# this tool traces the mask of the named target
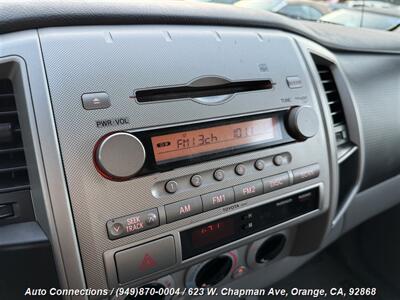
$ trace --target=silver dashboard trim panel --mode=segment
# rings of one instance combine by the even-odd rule
[[[37,30],[27,31],[7,34],[1,37],[0,62],[14,62],[19,69],[21,76],[21,86],[17,87],[16,95],[19,106],[25,117],[21,125],[27,157],[31,186],[32,198],[36,219],[50,239],[59,277],[59,281],[62,288],[72,288],[81,289],[86,287],[74,226],[59,148],[47,83]],[[85,297],[77,297],[73,299],[88,299]],[[24,96],[18,99],[18,95]]]
[[[328,208],[331,199],[330,179],[332,164],[326,156],[330,142],[326,140],[326,129],[304,143],[309,151],[305,153],[299,143],[239,155],[241,160],[250,160],[275,154],[284,150],[291,151],[298,158],[288,166],[277,167],[255,174],[248,175],[245,179],[235,177],[210,187],[206,187],[161,199],[155,199],[149,192],[154,182],[197,172],[218,166],[226,166],[237,162],[238,157],[230,157],[140,178],[124,183],[113,183],[101,177],[93,167],[91,157],[93,146],[97,139],[114,128],[95,128],[95,120],[124,115],[134,122],[116,128],[121,131],[189,121],[264,110],[276,109],[289,106],[281,97],[289,97],[290,106],[309,104],[318,110],[317,100],[305,62],[295,38],[279,31],[221,27],[217,29],[223,41],[215,41],[213,26],[155,26],[89,26],[82,28],[43,28],[39,32],[60,146],[56,151],[61,151],[68,182],[71,203],[87,284],[91,288],[103,288],[107,285],[102,255],[106,251],[163,234],[167,231],[174,233],[178,228],[219,215],[217,210],[208,212],[117,240],[108,241],[104,223],[109,219],[151,207],[158,207],[190,197],[199,192],[206,193],[256,179],[256,176],[267,176],[317,162],[321,164],[321,175],[319,179],[324,183],[324,195],[321,199]],[[164,102],[161,115],[155,115],[154,105],[136,105],[130,97],[133,87],[168,85],[186,81],[201,73],[223,73],[233,80],[274,77],[281,83],[272,91],[268,91],[268,102],[265,102],[266,93],[248,93],[244,95],[235,95],[231,101],[219,106],[203,106],[192,101]],[[106,110],[83,111],[79,95],[90,90],[105,90],[114,104]],[[283,74],[289,75],[296,74],[303,77],[304,85],[302,89],[288,89]],[[201,41],[209,43],[207,49],[201,47],[201,53],[206,60],[201,64],[193,60],[193,35],[197,43]],[[306,182],[266,196],[270,198],[282,193],[295,191],[313,183]],[[284,52],[288,62],[285,68],[273,57]],[[328,222],[324,222],[324,231],[315,235],[313,250],[321,241]],[[259,62],[269,62],[269,75],[258,69]],[[216,55],[210,56],[215,50],[213,45],[218,46],[218,54],[226,53],[221,65]],[[239,47],[228,54],[222,50],[228,49],[240,37]],[[104,39],[104,32],[111,32],[114,38],[111,44]],[[185,57],[178,56],[170,50],[180,46]],[[168,30],[175,42],[166,41],[162,33]],[[172,74],[170,68],[175,69],[178,58],[182,71]],[[243,47],[252,47],[253,55],[247,54]],[[158,48],[163,51],[159,53],[144,50]],[[94,55],[90,49],[100,50],[99,55]],[[319,115],[318,122],[323,122],[324,117]],[[257,33],[265,36],[261,42]],[[159,73],[150,72],[154,67]],[[161,47],[154,47],[155,41]]]

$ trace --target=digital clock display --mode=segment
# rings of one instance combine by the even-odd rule
[[[225,219],[214,223],[207,224],[202,227],[198,228],[192,232],[192,244],[198,247],[202,247],[207,246],[230,236],[231,236],[235,233],[234,226],[234,219]]]
[[[282,138],[281,127],[277,117],[271,117],[267,118],[259,119],[211,127],[178,132],[151,137],[151,141],[155,160],[157,164],[183,159],[227,151],[251,145],[255,145],[274,141]]]

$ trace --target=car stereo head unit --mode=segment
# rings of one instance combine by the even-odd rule
[[[300,226],[318,216],[328,217],[329,202],[334,193],[331,171],[335,162],[334,135],[323,122],[329,111],[328,103],[321,104],[314,80],[298,42],[292,37],[283,33],[253,28],[197,26],[122,26],[90,27],[83,36],[74,28],[40,29],[42,52],[46,71],[60,154],[60,176],[65,175],[65,193],[59,190],[71,210],[68,218],[77,237],[76,243],[87,286],[94,288],[139,286],[175,272],[182,272],[226,251],[238,250],[238,262],[246,266],[246,246],[275,232],[287,230],[288,245],[302,239],[301,254],[308,253],[322,239],[325,226],[319,221],[312,229],[313,238],[305,237]]]

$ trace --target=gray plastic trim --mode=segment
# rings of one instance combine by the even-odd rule
[[[333,63],[333,73],[339,93],[341,97],[350,139],[358,148],[358,153],[352,152],[359,155],[358,175],[353,188],[350,192],[345,200],[342,200],[342,205],[339,211],[337,212],[333,223],[337,223],[339,219],[343,217],[344,214],[359,190],[360,189],[363,178],[365,162],[365,152],[364,145],[365,145],[359,110],[353,94],[351,90],[349,82],[346,77],[344,72],[334,54],[331,60]]]
[[[314,89],[318,98],[318,104],[322,113],[323,123],[324,128],[323,128],[328,144],[328,149],[329,163],[331,168],[330,171],[330,198],[329,223],[332,223],[336,209],[338,200],[339,176],[339,169],[336,160],[337,154],[335,144],[336,143],[334,133],[332,129],[332,121],[330,117],[330,111],[326,100],[324,101],[325,94],[313,60],[310,54],[311,51],[317,51],[325,53],[331,56],[333,55],[326,49],[310,41],[300,37],[295,37],[307,66]],[[325,234],[326,236],[329,232],[332,226],[327,226]]]
[[[300,37],[298,39],[304,44],[309,54],[314,54],[331,63],[331,65],[336,84],[340,94],[348,128],[350,140],[357,145],[359,158],[359,162],[356,183],[350,193],[348,194],[347,199],[343,200],[343,204],[332,220],[333,227],[341,219],[360,188],[363,177],[365,161],[364,139],[360,119],[360,115],[358,107],[346,76],[334,54],[328,50],[313,42]],[[325,114],[325,124],[329,125],[328,131],[330,132],[331,144],[336,145],[335,138],[333,134],[333,126],[324,90],[320,81],[316,67],[310,55],[309,55],[308,66],[311,68],[316,87],[320,98],[320,103],[323,107],[323,110]],[[346,156],[347,158],[356,151],[353,147]],[[339,188],[337,180],[337,185],[331,187],[338,192]],[[345,159],[343,157],[341,161],[332,162],[337,165]],[[337,175],[338,177],[338,168],[336,168]]]
[[[339,165],[345,161],[351,156],[355,153],[356,153],[359,148],[360,147],[354,146],[352,147],[343,154],[345,155],[340,156],[338,160]]]
[[[20,223],[2,226],[0,228],[0,237],[1,235],[0,247],[1,251],[7,250],[11,251],[17,248],[19,249],[25,246],[31,247],[40,244],[44,244],[48,242],[47,238],[43,231],[36,222],[23,222],[25,223]]]
[[[22,117],[21,125],[31,184],[32,200],[37,220],[49,238],[52,246],[61,288],[84,288],[85,284],[70,206],[61,161],[48,91],[37,31],[33,30],[22,32],[14,33],[1,36],[0,63],[12,62],[15,66],[12,76],[16,97]],[[77,297],[74,299],[86,299],[83,297]]]

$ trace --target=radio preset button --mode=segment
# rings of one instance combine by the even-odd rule
[[[239,165],[236,165],[235,169],[235,173],[240,176],[243,176],[245,174],[246,170],[246,169],[245,165],[241,164],[237,164]]]
[[[277,166],[281,166],[283,163],[284,158],[280,155],[276,155],[273,159],[274,164]]]
[[[260,171],[264,169],[265,165],[265,162],[261,159],[259,159],[255,161],[254,166],[256,169]]]
[[[141,245],[128,249],[120,251],[115,254],[115,260],[118,274],[119,282],[123,283],[137,279],[172,266],[176,263],[175,246],[174,238],[171,235],[158,240]]]
[[[263,194],[263,184],[261,180],[257,180],[243,184],[235,186],[234,185],[235,201],[240,201],[253,197]]]
[[[200,196],[181,201],[167,205],[165,205],[165,209],[167,221],[167,223],[169,223],[192,216],[196,214],[198,214],[202,212],[202,201],[200,197],[198,197]]]
[[[290,163],[291,159],[291,155],[288,153],[284,153],[276,155],[273,158],[273,162],[275,166],[280,166],[285,165],[289,163]]]
[[[286,171],[285,173],[283,173],[265,178],[262,179],[263,184],[264,188],[264,193],[272,192],[273,191],[289,186],[289,175]]]
[[[320,168],[319,164],[315,164],[292,170],[293,176],[293,180],[294,184],[310,180],[319,176],[320,172]]]
[[[212,210],[213,209],[230,204],[234,203],[234,192],[232,188],[229,188],[206,194],[201,196],[204,211]]]
[[[197,187],[201,186],[202,182],[202,177],[200,175],[196,174],[191,177],[190,181],[192,185],[192,186]]]
[[[172,180],[168,181],[165,185],[165,189],[168,193],[172,193],[171,194],[176,192],[178,188],[178,183],[176,182],[177,181]]]
[[[213,175],[214,179],[218,181],[222,181],[224,179],[224,175],[225,175],[223,170],[222,169],[219,169],[215,170],[215,171]]]

